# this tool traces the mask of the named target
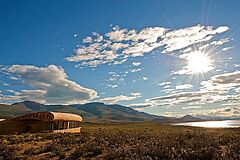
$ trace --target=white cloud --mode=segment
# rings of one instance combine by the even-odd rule
[[[176,88],[178,90],[190,89],[194,86],[190,84],[184,84],[182,85],[177,85]]]
[[[141,62],[133,62],[132,65],[135,66],[140,66],[141,64]]]
[[[218,75],[216,75],[210,78],[210,80],[201,82],[202,86],[203,85],[202,89],[204,90],[213,91],[220,93],[227,93],[227,92],[240,86],[240,71],[237,71],[229,73],[225,73]]]
[[[236,84],[240,84],[240,71],[235,71],[235,72],[220,74],[222,75],[217,75],[212,77],[211,80],[213,84],[227,84],[231,83]]]
[[[197,43],[208,41],[212,39],[215,34],[223,33],[224,32],[228,30],[229,28],[225,26],[221,26],[215,29],[211,26],[207,26],[207,27],[199,25],[195,25],[197,26],[187,27],[182,29],[176,30],[171,31],[167,33],[166,34],[162,42],[165,46],[165,51],[163,52],[172,52],[176,50],[182,49]]]
[[[170,85],[172,83],[169,81],[167,82],[162,82],[157,85],[161,86]]]
[[[136,109],[145,108],[152,107],[152,103],[149,103],[146,102],[142,103],[133,103],[126,106]]]
[[[167,89],[172,87],[170,85],[166,85],[162,88]]]
[[[23,86],[27,85],[33,89],[26,89],[19,92],[17,97],[21,100],[31,100],[44,103],[51,104],[64,104],[79,103],[95,98],[97,95],[96,91],[88,88],[85,88],[73,81],[69,80],[67,75],[62,67],[54,65],[50,65],[46,67],[39,67],[28,65],[12,65],[5,70],[7,73],[19,76],[20,80],[24,82]]]
[[[115,88],[122,84],[124,84],[125,79],[123,78],[127,75],[123,73],[118,71],[111,71],[107,74],[109,74],[109,77],[105,80],[107,83],[106,87],[111,88]]]
[[[225,26],[221,26],[219,27],[214,31],[217,33],[222,33],[227,31],[228,29],[229,31],[229,27]]]
[[[155,98],[146,99],[146,102],[152,103],[156,106],[172,106],[180,104],[191,105],[197,103],[197,104],[206,103],[206,101],[211,100],[211,97],[206,96],[204,92],[179,92],[181,93],[176,93],[164,96],[154,97]]]
[[[112,88],[117,88],[119,86],[116,84],[107,84],[107,87]]]
[[[202,107],[200,106],[190,106],[186,107],[182,107],[182,109],[186,110],[187,109],[200,109]]]
[[[10,93],[15,93],[15,91],[10,89],[7,89],[9,90],[5,90]]]
[[[83,39],[83,43],[92,43],[92,41],[93,41],[91,37],[87,37]]]
[[[135,108],[133,109],[141,112],[145,111],[144,110],[144,108]]]
[[[225,32],[229,29],[227,26],[221,26],[217,28],[213,28],[212,26],[207,26],[195,25],[195,26],[178,29],[169,29],[161,27],[148,27],[143,29],[139,31],[133,30],[135,29],[130,30],[126,28],[121,28],[117,26],[113,27],[112,31],[106,33],[102,35],[96,33],[83,39],[83,44],[82,44],[76,48],[76,52],[71,56],[66,58],[67,61],[75,62],[79,62],[81,66],[86,66],[95,67],[99,65],[108,63],[119,64],[125,62],[128,57],[133,57],[142,56],[146,53],[148,53],[160,47],[163,51],[163,53],[170,53],[174,52],[178,50],[189,51],[193,45],[201,44],[209,41],[217,34]],[[225,43],[225,41],[216,41],[211,45],[220,45],[220,43]],[[121,61],[118,59],[125,59]],[[188,47],[188,50],[184,50]]]
[[[210,45],[219,46],[224,44],[230,41],[229,40],[228,38],[223,38],[225,39],[221,39],[217,41],[212,41],[210,44]]]
[[[137,97],[141,97],[141,93],[137,92],[133,93],[130,93],[131,95]]]
[[[235,90],[235,92],[240,93],[240,87],[237,88],[233,90]]]
[[[201,115],[215,117],[240,117],[240,107],[238,106],[228,106],[230,107],[226,107],[213,109],[195,110],[192,110],[191,113],[192,115],[201,116]]]
[[[0,99],[1,103],[8,103],[6,104],[11,103],[21,100],[21,96],[15,95],[4,95],[0,93]]]
[[[175,92],[175,89],[170,88],[169,84],[168,86],[167,84],[167,89],[160,90],[163,92],[167,93],[171,93]]]
[[[4,82],[0,81],[0,85],[1,84],[4,86],[9,86],[9,84]]]
[[[136,99],[140,97],[141,97],[138,93],[137,95],[133,95],[129,96],[121,95],[113,97],[108,97],[98,100],[101,102],[108,104],[115,104],[119,102],[126,101],[131,101]]]
[[[148,80],[148,77],[144,76],[140,78],[145,81]]]
[[[129,70],[129,71],[133,73],[138,72],[139,72],[143,69],[139,68],[136,68],[138,69],[134,68]]]
[[[114,65],[118,65],[123,63],[128,59],[122,59],[118,60],[117,62],[117,60],[113,62]]]
[[[216,75],[212,77],[207,81],[202,81],[201,84],[202,86],[197,91],[179,92],[175,92],[174,94],[174,90],[170,90],[171,94],[166,95],[157,97],[149,98],[151,99],[146,99],[146,102],[155,104],[153,105],[156,106],[180,106],[184,105],[185,109],[187,109],[186,107],[203,105],[214,104],[226,104],[230,105],[234,104],[239,103],[240,93],[239,95],[240,81],[240,71],[235,71],[235,72]],[[183,89],[192,88],[192,85],[186,84],[182,85],[176,86],[176,90],[178,89],[182,90]]]
[[[235,68],[240,67],[240,64],[234,64],[234,66]]]

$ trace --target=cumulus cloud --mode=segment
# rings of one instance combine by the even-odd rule
[[[28,86],[27,88],[31,87],[31,89],[27,89],[19,91],[15,97],[20,99],[18,100],[31,100],[43,103],[52,104],[65,104],[78,103],[95,98],[97,96],[97,92],[91,89],[83,87],[75,82],[71,80],[69,80],[67,75],[62,67],[54,65],[50,65],[46,67],[39,67],[28,65],[13,65],[5,69],[8,74],[17,75],[20,79],[23,86]]]
[[[193,45],[201,44],[209,41],[216,35],[225,32],[229,29],[227,26],[222,26],[215,28],[208,26],[197,25],[178,29],[170,29],[162,27],[148,27],[138,31],[134,29],[121,28],[117,26],[112,28],[112,30],[106,33],[101,35],[95,32],[90,36],[83,38],[83,44],[78,45],[74,54],[66,58],[67,61],[78,62],[80,66],[86,66],[95,67],[99,65],[109,63],[116,64],[120,64],[126,61],[127,58],[132,57],[136,57],[141,56],[154,50],[160,48],[162,51],[162,53],[168,53],[175,54],[174,51],[182,50],[178,52],[189,51]],[[225,41],[215,41],[210,45],[220,45],[220,43],[225,43]]]

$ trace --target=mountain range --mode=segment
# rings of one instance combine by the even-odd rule
[[[15,103],[11,105],[0,104],[0,118],[9,118],[31,112],[53,111],[56,112],[74,113],[75,114],[81,115],[86,122],[137,122],[146,121],[169,122],[179,122],[196,121],[201,119],[196,118],[189,115],[179,118],[161,116],[148,114],[148,113],[138,111],[131,108],[116,104],[111,105],[107,105],[103,103],[95,102],[83,104],[65,105],[46,105],[31,101],[22,101],[24,102]]]

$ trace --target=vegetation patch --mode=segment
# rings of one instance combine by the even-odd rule
[[[107,159],[111,160],[118,159],[165,159],[198,160],[240,159],[240,129],[215,129],[197,128],[176,126],[162,125],[158,123],[116,123],[112,124],[83,124],[81,134],[45,133],[33,134],[11,135],[4,135],[0,136],[0,159],[8,160],[13,159],[64,159],[68,160],[75,159]]]

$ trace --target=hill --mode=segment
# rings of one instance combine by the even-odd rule
[[[189,115],[181,118],[175,118],[153,115],[144,112],[140,112],[131,108],[116,104],[112,105],[107,105],[103,103],[95,102],[83,104],[65,105],[46,105],[35,102],[29,101],[22,101],[24,102],[15,103],[11,105],[0,105],[0,115],[2,118],[7,117],[11,117],[23,114],[30,112],[49,111],[61,112],[72,113],[80,115],[84,118],[84,121],[88,121],[109,122],[133,122],[144,121],[148,121],[169,122],[167,123],[176,122],[182,122],[195,120],[197,119]]]
[[[27,107],[23,106],[19,104],[12,105],[0,104],[0,118],[4,118],[4,119],[12,117],[15,115],[22,114],[22,113],[31,112],[32,110]]]

